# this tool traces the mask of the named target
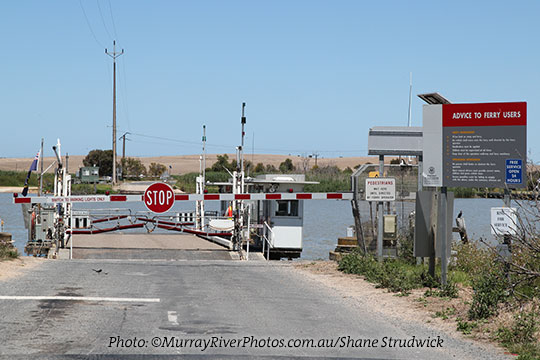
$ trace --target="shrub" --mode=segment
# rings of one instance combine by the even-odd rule
[[[416,264],[416,258],[414,255],[414,233],[413,228],[409,228],[409,229],[406,233],[399,236],[397,242],[398,258],[409,264]]]
[[[480,246],[480,244],[476,242],[471,242],[467,243],[462,243],[454,245],[453,250],[456,250],[456,255],[450,269],[462,271],[473,277],[477,277],[480,274],[488,270],[492,265],[495,259],[494,254],[487,249]]]
[[[516,344],[522,344],[531,343],[536,341],[536,333],[538,330],[538,318],[537,309],[533,309],[527,312],[517,313],[514,316],[514,321],[511,328],[503,327],[499,328],[497,336],[500,341],[507,347]]]
[[[449,278],[446,285],[439,285],[439,289],[435,290],[432,290],[431,288],[424,293],[425,296],[435,296],[439,297],[456,298],[458,297],[458,289],[455,283],[450,279]]]
[[[19,255],[17,249],[12,247],[11,245],[7,245],[2,243],[0,243],[0,259],[11,259],[18,258]]]
[[[450,190],[454,192],[455,198],[471,198],[475,197],[477,192],[476,189],[472,188],[457,187]]]
[[[477,327],[477,323],[475,322],[471,322],[465,321],[461,319],[458,319],[457,324],[457,330],[463,333],[464,334],[471,334],[472,330]]]
[[[500,275],[503,273],[501,266],[492,266],[492,268],[474,280],[472,285],[474,293],[471,305],[468,314],[470,320],[485,319],[497,313],[498,304],[506,298],[507,281]]]
[[[348,273],[363,275],[367,281],[374,283],[379,287],[386,288],[393,292],[400,292],[405,295],[409,293],[412,289],[423,287],[422,274],[425,268],[410,265],[395,259],[387,259],[381,263],[377,261],[374,257],[369,255],[363,256],[358,252],[354,252],[343,257],[339,263],[338,270]]]

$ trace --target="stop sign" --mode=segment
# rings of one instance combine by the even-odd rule
[[[143,200],[148,210],[157,213],[162,213],[166,212],[171,209],[174,204],[174,193],[172,188],[168,184],[162,183],[154,183],[147,188],[144,194]]]

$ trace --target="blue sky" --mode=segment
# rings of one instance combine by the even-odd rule
[[[534,137],[540,130],[537,120],[540,106],[539,1],[533,1],[269,1],[132,1],[110,0],[28,1],[3,1],[0,5],[0,30],[2,42],[0,96],[1,146],[0,157],[33,157],[43,136],[46,144],[45,155],[52,155],[51,147],[60,137],[63,152],[82,155],[95,148],[108,149],[112,148],[112,61],[104,52],[105,47],[111,49],[113,38],[125,52],[118,60],[118,138],[127,130],[132,133],[126,147],[129,156],[181,155],[200,153],[202,125],[207,124],[208,153],[231,153],[240,141],[240,114],[242,101],[247,103],[246,152],[255,144],[255,152],[293,155],[316,153],[323,157],[367,156],[367,133],[371,126],[407,126],[409,72],[413,72],[412,124],[420,127],[422,102],[415,94],[438,91],[455,103],[472,102],[528,101],[528,147],[534,160],[540,159],[540,147]]]

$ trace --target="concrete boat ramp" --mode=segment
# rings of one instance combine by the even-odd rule
[[[165,234],[133,233],[116,233],[112,234],[73,235],[73,259],[141,259],[164,260],[235,260],[239,258],[237,252],[230,251],[224,247],[191,234]],[[69,257],[69,249],[64,249],[62,258]],[[257,254],[252,253],[250,257],[256,260]]]

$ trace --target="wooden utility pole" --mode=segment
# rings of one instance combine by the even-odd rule
[[[113,140],[113,158],[112,171],[113,171],[112,178],[112,182],[115,186],[117,182],[116,173],[116,58],[120,56],[124,53],[124,49],[120,52],[116,52],[116,47],[114,39],[113,41],[113,51],[109,52],[105,48],[105,53],[110,56],[113,60],[113,132],[112,136]]]

